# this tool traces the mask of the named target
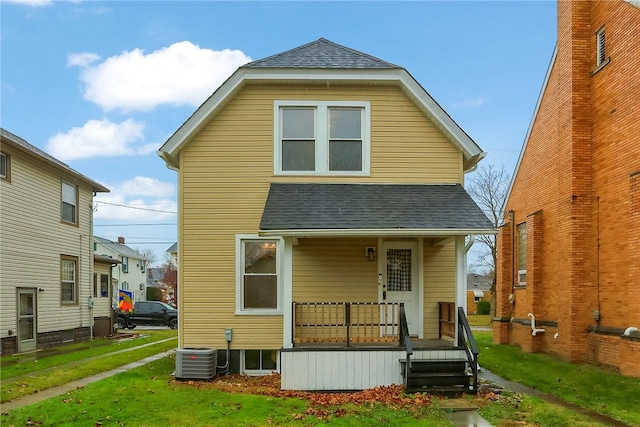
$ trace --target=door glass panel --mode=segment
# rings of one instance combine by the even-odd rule
[[[387,249],[387,291],[412,291],[412,279],[411,274],[412,270],[411,261],[411,249]]]
[[[34,338],[34,294],[20,293],[19,296],[20,307],[19,338],[20,341],[30,340]]]

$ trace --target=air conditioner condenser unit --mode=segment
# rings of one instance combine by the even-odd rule
[[[201,348],[184,348],[176,350],[176,371],[175,375],[176,379],[194,379],[209,380],[216,376],[217,351],[215,349]]]

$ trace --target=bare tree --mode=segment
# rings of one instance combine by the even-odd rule
[[[155,251],[151,249],[144,249],[146,250],[139,251],[148,261],[147,260],[147,265],[148,267],[152,265],[157,259],[157,256]]]
[[[504,219],[502,210],[504,206],[506,195],[510,181],[510,177],[503,165],[490,164],[486,166],[482,166],[475,172],[470,177],[468,185],[468,191],[496,228],[503,225]],[[492,274],[491,297],[491,316],[495,317],[496,295],[495,289],[496,285],[497,245],[496,239],[497,235],[477,235],[476,240],[481,246],[479,253],[479,263],[488,270],[488,274]]]

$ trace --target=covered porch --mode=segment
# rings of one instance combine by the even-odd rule
[[[457,314],[459,308],[466,312],[466,236],[494,231],[486,217],[460,185],[298,184],[271,184],[260,226],[260,236],[281,238],[283,336],[281,358],[282,388],[287,389],[320,390],[351,390],[393,384],[411,385],[407,377],[415,363],[409,360],[464,360],[465,369],[470,366],[467,345],[471,335],[462,332],[463,322]],[[447,316],[442,317],[441,301],[447,301]]]

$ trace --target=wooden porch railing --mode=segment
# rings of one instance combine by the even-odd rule
[[[456,312],[455,303],[449,302],[438,302],[439,310],[439,338],[446,336],[453,338],[455,338],[455,320]]]
[[[292,313],[293,313],[292,334],[294,344],[313,343],[344,343],[348,346],[352,343],[400,343],[400,303],[379,303],[329,302],[293,302]]]

